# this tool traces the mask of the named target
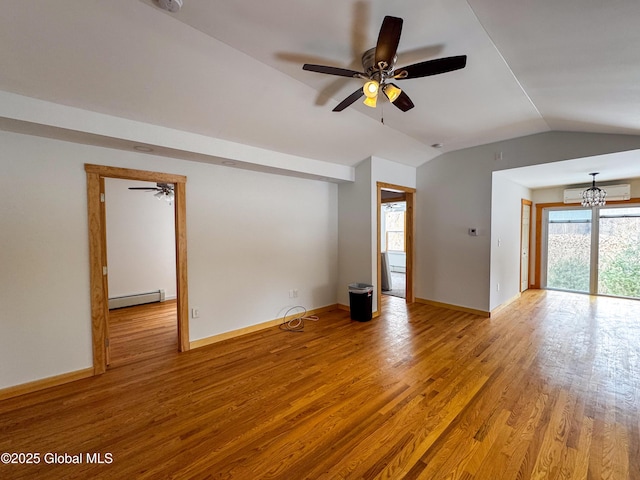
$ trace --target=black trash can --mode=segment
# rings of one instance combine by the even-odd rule
[[[373,285],[362,283],[353,283],[349,285],[350,315],[352,320],[363,321],[368,321],[372,319],[372,307]]]

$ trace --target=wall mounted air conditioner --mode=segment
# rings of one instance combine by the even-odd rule
[[[630,189],[630,184],[621,184],[619,185],[610,185],[604,186],[600,185],[598,186],[607,192],[606,201],[619,201],[628,200],[631,198]],[[582,193],[587,187],[572,189],[564,189],[564,203],[581,203],[582,199]]]

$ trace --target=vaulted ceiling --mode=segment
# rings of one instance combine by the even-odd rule
[[[596,1],[592,0],[426,0],[269,0],[185,0],[182,9],[174,15],[158,8],[151,0],[60,0],[53,2],[25,0],[4,3],[0,23],[0,90],[111,115],[343,165],[353,165],[372,155],[417,167],[443,152],[551,130],[635,134],[640,131],[640,2],[633,0]],[[466,69],[426,78],[404,80],[401,86],[417,106],[405,114],[384,100],[374,110],[358,102],[340,113],[332,112],[335,105],[359,87],[363,81],[302,71],[302,63],[316,63],[361,70],[361,53],[374,46],[385,14],[405,19],[398,51],[398,66],[454,55],[468,55]]]

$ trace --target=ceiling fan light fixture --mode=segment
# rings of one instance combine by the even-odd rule
[[[403,22],[402,18],[390,16],[385,16],[381,25],[376,46],[364,52],[361,58],[364,71],[360,72],[355,70],[324,65],[308,64],[303,65],[303,70],[343,77],[362,79],[366,81],[361,93],[359,89],[340,102],[332,111],[340,112],[361,98],[363,94],[369,99],[377,96],[381,87],[386,96],[394,106],[406,113],[415,106],[407,94],[396,86],[389,87],[385,82],[389,79],[409,79],[426,77],[451,72],[466,67],[467,55],[462,55],[433,59],[406,66],[396,70],[397,52],[402,30]],[[365,104],[373,108],[376,102],[372,100],[365,100]]]
[[[385,95],[389,100],[389,101],[393,103],[399,97],[402,92],[402,90],[394,85],[392,84],[387,84],[383,86],[383,91]]]
[[[366,105],[373,108],[376,108],[377,102],[377,96],[372,96],[374,97],[368,97],[362,102]]]
[[[379,83],[375,80],[369,80],[371,81],[366,82],[364,86],[363,87],[363,92],[364,94],[368,99],[377,97],[379,89]]]

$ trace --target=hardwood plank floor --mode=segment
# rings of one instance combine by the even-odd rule
[[[403,300],[384,296],[383,315],[369,322],[352,322],[346,312],[337,310],[321,316],[319,322],[308,322],[302,334],[273,328],[180,354],[174,350],[125,359],[102,375],[0,402],[0,452],[51,452],[73,454],[99,453],[112,463],[91,464],[84,455],[80,464],[0,465],[1,479],[164,479],[383,479],[640,479],[640,305],[638,301],[531,290],[490,319],[425,305],[406,305]]]
[[[109,330],[111,355],[110,368],[124,365],[157,356],[170,355],[178,351],[177,314],[177,307],[175,299],[167,301],[111,310],[109,314]]]

